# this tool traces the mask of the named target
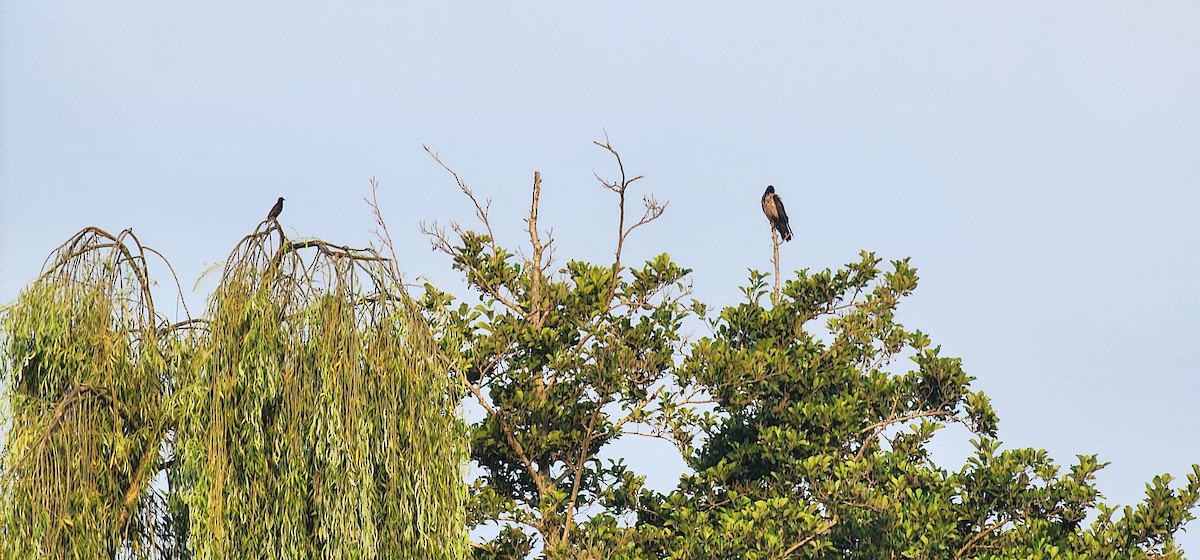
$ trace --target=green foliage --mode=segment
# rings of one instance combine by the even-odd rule
[[[431,339],[425,323],[394,281],[382,260],[370,253],[354,252],[312,241],[305,245],[318,250],[311,260],[301,258],[297,243],[271,250],[262,238],[251,237],[234,253],[211,306],[208,345],[180,402],[178,499],[189,507],[192,548],[198,558],[247,558],[269,549],[286,558],[456,558],[465,555],[464,489],[459,468],[466,458],[465,429],[457,414],[449,383],[430,356]]]
[[[467,387],[470,400],[487,414],[471,427],[471,455],[478,475],[472,487],[470,526],[502,525],[499,535],[476,548],[477,557],[523,558],[539,545],[547,556],[573,558],[589,547],[602,550],[622,531],[615,518],[632,511],[643,482],[621,462],[600,460],[600,452],[622,433],[653,428],[664,413],[663,402],[673,402],[668,391],[682,342],[681,325],[691,311],[682,301],[688,290],[687,271],[662,254],[637,267],[622,266],[619,247],[612,264],[599,265],[569,260],[553,275],[543,255],[552,241],[542,242],[537,229],[537,200],[541,180],[535,175],[534,200],[529,220],[530,244],[528,261],[499,246],[491,235],[463,230],[455,244],[435,230],[435,245],[451,256],[454,268],[463,272],[468,285],[480,294],[480,304],[457,303],[452,297],[428,285],[423,303],[433,319],[444,349]],[[619,194],[621,222],[615,237],[620,248],[629,232],[655,218],[661,211],[650,198],[642,221],[625,228],[625,191],[633,179],[607,185]],[[490,232],[487,213],[481,212],[482,225]]]
[[[617,160],[621,180],[601,184],[618,195],[613,261],[552,263],[552,242],[538,230],[540,176],[535,174],[526,248],[512,250],[497,243],[484,204],[459,180],[485,231],[429,231],[479,300],[464,303],[428,284],[418,302],[407,296],[394,262],[371,250],[355,250],[318,241],[288,242],[277,227],[246,237],[230,257],[205,318],[170,325],[154,311],[146,250],[131,236],[86,229],[57,251],[50,266],[3,315],[4,448],[0,451],[0,558],[465,558],[678,559],[721,558],[1182,559],[1175,537],[1200,504],[1200,465],[1179,486],[1166,474],[1149,482],[1143,503],[1121,508],[1103,504],[1094,479],[1104,464],[1086,455],[1064,469],[1041,450],[1001,446],[996,413],[957,358],[945,356],[928,335],[897,322],[899,304],[917,288],[917,272],[906,259],[888,263],[869,253],[837,270],[801,271],[777,289],[768,289],[768,275],[751,271],[744,302],[715,312],[688,298],[690,272],[663,254],[631,267],[621,259],[630,232],[659,218],[666,206],[649,197],[641,220],[626,224],[626,195],[632,183],[615,151],[601,143]],[[618,438],[633,433],[672,441],[689,467],[672,491],[647,490],[643,474],[605,453]],[[961,466],[937,465],[928,448],[932,438],[950,423],[973,435],[974,454]],[[694,342],[683,335],[699,322],[710,332]],[[468,543],[467,530],[482,530],[480,542]],[[461,420],[464,399],[473,424]]]
[[[1064,471],[1039,449],[1000,449],[997,416],[985,394],[974,390],[959,358],[945,356],[926,333],[906,328],[896,320],[899,303],[917,287],[917,271],[904,259],[881,270],[881,259],[869,253],[837,270],[800,271],[775,294],[768,290],[768,275],[752,271],[743,303],[724,309],[711,319],[706,305],[682,302],[686,272],[664,254],[635,269],[621,265],[626,190],[631,180],[603,184],[620,195],[615,262],[600,265],[571,261],[550,276],[537,230],[538,179],[535,175],[529,249],[515,252],[497,244],[485,208],[460,180],[459,185],[474,202],[486,233],[459,230],[456,242],[434,230],[435,241],[479,295],[479,304],[461,303],[428,285],[424,301],[445,350],[484,416],[472,426],[472,458],[478,475],[471,489],[471,528],[502,527],[498,534],[475,545],[477,558],[523,558],[537,553],[552,558],[1181,558],[1172,536],[1191,518],[1200,496],[1200,480],[1193,474],[1182,488],[1172,490],[1166,477],[1155,479],[1142,506],[1116,511],[1100,502],[1094,476],[1103,465],[1086,455]],[[644,488],[644,477],[620,461],[600,461],[600,451],[625,432],[662,437],[676,444],[690,467],[674,490],[662,495]],[[948,423],[975,434],[976,454],[956,471],[934,463],[927,444]],[[707,322],[712,334],[686,345],[680,333],[695,316]]]
[[[653,416],[680,341],[679,326],[687,312],[671,289],[682,291],[681,281],[687,273],[663,255],[628,273],[628,277],[614,278],[612,268],[569,261],[559,277],[533,278],[537,269],[511,267],[511,256],[484,251],[487,239],[466,235],[455,265],[469,271],[468,278],[488,278],[488,283],[474,285],[486,294],[501,293],[515,305],[506,307],[493,297],[476,306],[454,305],[447,295],[428,289],[425,305],[437,314],[443,328],[443,348],[453,357],[473,396],[489,414],[472,427],[472,457],[482,473],[475,483],[471,512],[474,525],[494,520],[510,520],[537,531],[549,550],[566,554],[570,542],[590,529],[571,524],[578,511],[604,504],[618,486],[640,487],[641,479],[629,476],[624,464],[599,461],[600,450],[621,434],[624,428]],[[532,538],[514,533],[512,529],[487,545],[498,556],[525,556],[534,544]],[[481,270],[505,270],[506,274],[489,277]]]
[[[923,332],[907,330],[894,319],[898,303],[916,287],[917,276],[907,261],[893,261],[891,271],[881,272],[875,255],[867,254],[839,271],[803,272],[786,284],[779,304],[767,309],[761,303],[767,291],[764,275],[752,272],[746,303],[725,309],[712,324],[713,336],[697,341],[683,365],[683,378],[703,385],[716,399],[720,415],[699,418],[693,428],[706,437],[688,460],[693,471],[669,495],[642,494],[638,529],[648,555],[667,558],[845,558],[1181,558],[1171,537],[1196,508],[1200,483],[1194,475],[1180,492],[1169,490],[1166,479],[1156,480],[1145,505],[1114,522],[1098,499],[1094,476],[1101,466],[1094,457],[1084,457],[1064,475],[1041,449],[999,450],[996,416],[984,394],[968,390],[970,381],[957,358],[942,357]],[[959,472],[949,472],[933,463],[926,444],[945,423],[959,423],[978,435],[975,454]],[[1089,513],[1099,511],[1101,517],[1089,529],[1081,525]],[[893,371],[904,361],[912,369]]]
[[[5,401],[12,414],[0,463],[0,552],[6,558],[464,558],[467,553],[463,468],[467,455],[466,427],[456,412],[459,399],[420,311],[405,293],[394,264],[372,251],[354,250],[317,241],[290,242],[270,229],[246,237],[230,258],[206,319],[168,325],[153,312],[143,248],[95,230],[87,230],[63,248],[50,271],[26,290],[5,316]]]
[[[160,448],[166,426],[161,412],[171,391],[168,361],[170,347],[158,331],[145,277],[145,252],[128,231],[117,237],[88,228],[60,248],[47,272],[26,288],[2,318],[5,336],[3,381],[8,420],[0,466],[0,558],[103,558],[121,554],[135,558],[153,558],[155,548],[171,546],[172,534],[157,525],[164,516],[165,500],[151,485],[161,463]]]

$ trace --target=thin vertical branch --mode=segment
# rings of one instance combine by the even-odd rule
[[[780,238],[777,232],[772,227],[773,256],[772,260],[774,268],[774,288],[772,294],[772,306],[778,305],[781,298],[780,265],[779,249],[780,245]]]
[[[596,178],[607,188],[619,194],[619,204],[618,235],[614,261],[614,277],[619,270],[623,249],[623,244],[627,233],[625,229],[625,214],[626,192],[629,186],[643,177],[639,176],[628,178],[620,155],[612,146],[606,133],[605,142],[593,141],[594,144],[607,150],[616,160],[620,177],[619,181],[608,181],[602,178],[597,173]]]
[[[658,201],[651,196],[647,196],[644,200],[646,209],[641,219],[627,229],[625,228],[626,198],[627,189],[636,181],[644,177],[640,175],[629,178],[626,172],[620,155],[611,145],[609,138],[606,133],[604,142],[594,141],[594,144],[607,150],[616,160],[620,177],[619,181],[608,181],[594,173],[598,181],[606,188],[615,192],[619,195],[619,201],[618,234],[612,269],[612,280],[610,288],[609,300],[615,295],[620,273],[624,241],[633,230],[654,220],[661,216],[667,205]]]

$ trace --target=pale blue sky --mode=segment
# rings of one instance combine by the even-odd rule
[[[533,169],[545,175],[543,223],[553,228],[560,258],[604,259],[611,252],[612,195],[596,186],[591,172],[612,173],[612,163],[591,142],[607,131],[643,190],[671,202],[666,216],[631,241],[633,258],[666,252],[695,271],[696,296],[715,305],[734,302],[749,267],[768,269],[770,248],[758,198],[766,183],[776,184],[791,213],[797,238],[782,249],[787,268],[836,266],[869,249],[888,259],[912,256],[923,282],[900,316],[958,357],[994,400],[1005,445],[1046,448],[1064,464],[1087,452],[1114,463],[1101,474],[1101,489],[1114,503],[1140,500],[1145,482],[1159,472],[1185,473],[1200,457],[1197,412],[1200,300],[1195,289],[1200,228],[1200,9],[1190,2],[951,2],[775,3],[746,7],[715,3],[497,4],[470,8],[439,5],[210,2],[192,3],[0,2],[0,301],[10,302],[52,249],[84,225],[133,229],[143,241],[169,255],[186,288],[258,223],[278,195],[288,197],[282,223],[294,234],[363,246],[372,239],[367,178],[376,175],[405,269],[460,293],[458,278],[418,231],[419,220],[470,222],[471,207],[420,147],[429,144],[481,194],[491,195],[502,241],[519,242]],[[666,487],[675,475],[656,470],[654,481]],[[1200,537],[1185,535],[1190,550],[1200,547]],[[188,296],[197,308],[208,290]]]

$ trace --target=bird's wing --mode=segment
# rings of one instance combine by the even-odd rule
[[[789,221],[784,205],[780,197],[775,195],[774,206],[778,214],[774,222],[776,228],[785,241],[789,241],[792,237],[792,232],[790,228]]]
[[[772,194],[773,202],[772,207],[774,207],[776,214],[775,220],[785,226],[781,229],[787,229],[788,217],[783,203],[778,194]]]

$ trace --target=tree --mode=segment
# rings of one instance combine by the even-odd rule
[[[472,459],[479,474],[472,487],[471,527],[500,524],[500,534],[475,545],[478,558],[523,558],[542,546],[543,557],[561,558],[1181,558],[1172,536],[1191,518],[1200,496],[1200,466],[1178,490],[1166,475],[1152,481],[1145,504],[1119,511],[1102,503],[1094,482],[1102,463],[1086,455],[1064,471],[1040,449],[1001,450],[995,414],[986,395],[973,390],[958,358],[944,356],[929,336],[895,321],[897,306],[916,288],[918,276],[906,258],[881,271],[881,260],[869,252],[839,270],[800,271],[779,290],[768,288],[768,275],[752,271],[744,302],[710,317],[702,304],[684,301],[686,271],[662,255],[639,269],[622,266],[621,249],[630,230],[659,217],[666,205],[649,199],[646,216],[631,228],[625,228],[625,195],[632,182],[608,142],[599,144],[615,156],[622,179],[602,184],[620,195],[614,262],[596,265],[569,260],[554,276],[537,226],[540,177],[535,172],[528,224],[529,257],[502,247],[493,235],[487,208],[452,170],[456,183],[473,202],[484,234],[456,227],[457,241],[436,227],[428,230],[480,298],[478,306],[460,303],[429,285],[424,301],[447,354],[484,416],[472,426]],[[644,488],[643,478],[619,461],[601,464],[599,451],[624,432],[646,433],[674,441],[691,467],[674,490],[663,495]],[[975,455],[959,468],[949,469],[934,462],[927,445],[937,431],[952,422],[974,434]],[[707,322],[712,334],[688,345],[678,333],[695,316]]]
[[[316,240],[292,241],[275,225],[245,237],[228,260],[206,318],[170,324],[154,310],[146,257],[158,254],[140,244],[128,230],[117,236],[89,227],[58,250],[46,272],[25,291],[4,316],[4,402],[12,414],[0,460],[0,553],[6,558],[246,558],[267,556],[293,558],[461,558],[466,554],[465,493],[460,470],[466,458],[466,434],[444,365],[436,362],[435,341],[413,300],[406,295],[394,262],[373,250],[357,250]]]
[[[666,206],[646,196],[644,213],[636,222],[627,223],[627,195],[639,177],[629,177],[619,156],[608,143],[596,143],[614,156],[621,178],[601,184],[617,195],[618,220],[613,261],[599,266],[574,260],[552,273],[552,240],[539,231],[538,218],[541,178],[535,172],[527,228],[530,243],[527,260],[500,246],[492,231],[488,208],[452,170],[447,169],[473,203],[484,234],[455,227],[456,243],[438,226],[426,228],[437,248],[450,256],[470,287],[479,292],[480,304],[456,303],[453,297],[428,285],[424,302],[442,339],[442,347],[462,379],[471,400],[487,414],[471,427],[471,457],[479,472],[472,487],[470,526],[502,524],[498,537],[477,545],[477,557],[523,558],[540,545],[548,557],[579,558],[593,541],[607,539],[616,529],[616,519],[631,508],[620,496],[637,494],[643,482],[620,461],[601,462],[600,451],[623,433],[659,425],[656,419],[669,415],[688,398],[671,390],[676,356],[683,345],[679,327],[690,311],[685,302],[687,272],[663,254],[637,267],[626,267],[621,258],[630,233],[660,217]]]
[[[159,450],[170,429],[164,414],[174,390],[170,359],[180,350],[157,318],[145,264],[154,254],[127,231],[117,236],[89,227],[58,249],[44,275],[28,287],[4,316],[4,409],[8,415],[3,450],[0,454],[0,555],[4,558],[67,557],[156,557],[152,550],[176,548],[179,535],[173,532],[165,496],[152,485],[164,461]]]
[[[719,419],[696,425],[707,436],[688,462],[693,469],[668,496],[642,495],[640,521],[648,551],[665,558],[737,557],[742,558],[1179,558],[1172,535],[1190,518],[1200,496],[1200,466],[1195,466],[1183,489],[1172,491],[1167,476],[1154,479],[1145,503],[1114,520],[1113,510],[1099,502],[1094,475],[1102,466],[1094,456],[1082,456],[1064,473],[1042,450],[1030,449],[999,450],[996,416],[984,394],[969,391],[970,380],[957,358],[945,357],[922,331],[909,331],[895,321],[896,306],[917,286],[916,272],[905,259],[881,273],[878,258],[868,253],[839,271],[801,272],[786,284],[779,305],[767,308],[761,303],[768,290],[763,274],[752,273],[746,303],[725,309],[711,323],[714,335],[697,341],[682,367],[688,377],[707,388],[723,413]],[[926,444],[947,423],[960,423],[976,435],[974,456],[959,470],[946,470],[933,461]],[[909,371],[894,371],[904,361],[913,365]],[[1098,517],[1089,528],[1083,524],[1089,514]]]

